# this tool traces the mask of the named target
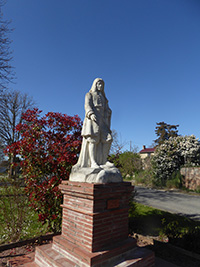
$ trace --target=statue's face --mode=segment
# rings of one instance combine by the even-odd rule
[[[104,85],[102,81],[101,80],[97,82],[96,86],[98,91],[102,92],[104,87]]]

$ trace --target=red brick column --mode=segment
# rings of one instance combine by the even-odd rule
[[[59,186],[64,195],[63,212],[62,235],[66,240],[91,252],[105,250],[115,243],[127,239],[128,235],[128,217],[129,201],[133,188],[129,182],[102,184],[93,184],[65,181]]]

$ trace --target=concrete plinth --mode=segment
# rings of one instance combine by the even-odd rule
[[[48,266],[61,267],[109,267],[116,266],[120,267],[131,266],[150,267],[154,266],[154,256],[153,252],[137,247],[135,239],[128,237],[128,218],[129,202],[133,189],[130,182],[126,182],[103,184],[94,184],[74,182],[67,181],[63,181],[60,188],[64,196],[64,201],[62,206],[63,210],[62,234],[53,238],[53,244],[37,247],[35,255],[35,259],[34,263],[28,263],[22,266],[37,266],[44,267]]]

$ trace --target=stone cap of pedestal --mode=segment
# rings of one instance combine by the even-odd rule
[[[131,194],[134,188],[134,186],[132,186],[130,182],[119,182],[115,183],[95,184],[69,181],[63,180],[61,184],[60,183],[59,188],[63,194],[70,194],[71,196],[72,191],[74,196],[77,195],[77,196],[82,195],[87,195],[87,198],[94,199],[103,198],[107,195],[109,194],[110,196],[115,195],[118,193],[120,194],[125,192]]]

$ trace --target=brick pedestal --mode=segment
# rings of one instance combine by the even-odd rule
[[[154,266],[154,253],[145,249],[138,248],[134,239],[128,237],[128,218],[129,200],[132,194],[133,188],[129,182],[102,184],[94,184],[63,181],[60,188],[64,196],[64,201],[62,206],[63,210],[62,235],[54,237],[53,241],[53,245],[45,245],[37,248],[36,251],[34,264],[42,267],[51,266],[76,267],[74,266],[86,267],[139,266],[150,267]],[[25,266],[36,266],[29,263]]]
[[[129,200],[133,189],[129,183],[122,183],[102,184],[74,183],[65,182],[60,187],[64,196],[63,213],[62,236],[72,243],[81,247],[90,252],[102,251],[107,249],[111,244],[127,239],[128,235],[128,218]]]

